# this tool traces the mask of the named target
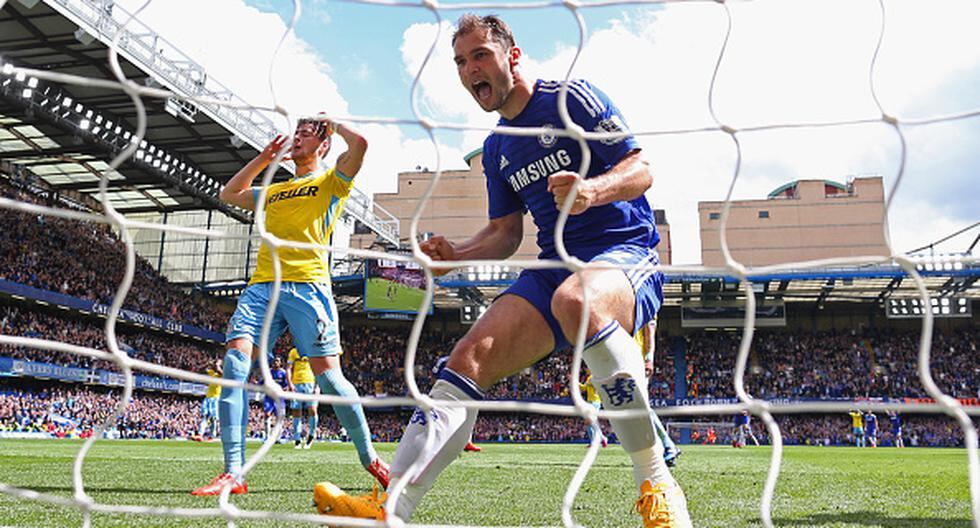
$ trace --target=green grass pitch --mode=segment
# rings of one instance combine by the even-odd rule
[[[365,297],[365,305],[368,310],[385,310],[409,312],[416,312],[422,303],[425,293],[423,289],[415,288],[381,278],[371,278],[367,281]],[[391,294],[389,297],[389,289],[391,289]],[[393,284],[395,288],[390,288]]]
[[[879,449],[787,447],[772,516],[778,527],[897,527],[946,528],[971,526],[965,449]],[[526,526],[561,526],[560,507],[566,486],[586,450],[582,445],[484,445],[481,453],[465,453],[443,475],[419,507],[413,523]],[[105,441],[97,443],[83,465],[87,491],[99,502],[182,507],[216,507],[218,499],[193,497],[187,492],[211,479],[220,470],[221,444],[160,441]],[[767,447],[736,450],[726,446],[687,446],[674,473],[685,487],[695,527],[760,527],[758,506],[771,451]],[[308,451],[295,451],[290,444],[277,445],[249,477],[250,494],[232,499],[242,509],[310,512],[312,484],[329,479],[350,492],[368,492],[372,479],[360,468],[351,444],[320,443]],[[634,488],[626,455],[616,446],[602,450],[575,503],[574,514],[577,522],[594,527],[639,527],[639,519],[632,511]],[[64,496],[71,496],[71,469],[80,441],[0,440],[0,482]],[[74,510],[0,495],[0,526],[81,526],[82,516]],[[93,514],[93,526],[226,526],[220,519],[208,521],[112,514]],[[383,458],[391,460],[395,444],[378,445]],[[295,526],[271,522],[241,522],[240,526]]]

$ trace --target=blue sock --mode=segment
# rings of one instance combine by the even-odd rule
[[[309,432],[309,437],[316,439],[316,433],[318,422],[318,415],[311,412],[308,418]]]
[[[241,399],[242,403],[239,421],[241,425],[239,429],[239,443],[241,446],[239,458],[239,472],[241,467],[245,465],[246,459],[246,453],[245,449],[247,433],[249,421],[249,403],[247,391],[243,390]],[[244,381],[247,380],[247,373]]]
[[[370,439],[370,432],[361,403],[352,405],[333,404],[333,408],[341,424],[347,431],[357,450],[360,461],[366,469],[377,456]],[[316,376],[316,380],[323,394],[348,397],[358,397],[356,389],[343,375],[339,368],[333,368],[325,371]]]
[[[300,441],[301,437],[301,418],[298,416],[294,416],[292,421],[293,427],[293,437],[294,441]]]
[[[219,402],[219,417],[221,424],[221,437],[224,454],[225,472],[240,475],[245,457],[245,444],[244,439],[248,414],[248,407],[246,391],[241,388],[222,387]],[[247,379],[251,366],[251,362],[242,352],[235,349],[229,349],[224,358],[223,378],[243,382]]]
[[[598,428],[598,425],[594,426],[590,425],[587,428],[587,439],[590,444],[597,433],[601,432],[601,429]],[[597,410],[601,410],[601,404],[597,403],[591,403]]]

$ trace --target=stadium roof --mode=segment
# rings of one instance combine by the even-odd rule
[[[830,268],[803,270],[791,270],[787,272],[750,275],[755,293],[791,301],[877,301],[892,297],[900,298],[919,297],[915,283],[904,270],[896,266],[868,266],[852,268]],[[664,292],[667,304],[678,304],[682,301],[708,298],[720,300],[744,296],[735,277],[672,273],[668,272]],[[980,276],[980,268],[949,263],[948,270],[946,265],[924,264],[918,269],[931,296],[955,296],[980,300],[980,287],[976,284]],[[515,271],[500,269],[455,273],[436,281],[442,286],[449,288],[478,288],[490,298],[517,279]]]
[[[108,170],[108,162],[126,145],[137,124],[137,109],[128,95],[122,90],[62,83],[11,74],[13,66],[106,80],[116,80],[108,64],[108,47],[84,30],[85,20],[79,20],[80,25],[45,2],[6,2],[0,10],[0,59],[5,65],[0,81],[0,159],[44,182],[56,191],[85,200],[96,199],[100,176],[106,171],[109,179],[109,199],[122,213],[163,212],[196,209],[220,209],[244,222],[250,215],[217,201],[218,184],[225,182],[258,151],[229,132],[228,128],[191,104],[175,99],[143,98],[147,115],[147,129],[140,153],[124,162],[117,171]],[[153,34],[153,51],[165,68],[176,68],[174,83],[181,78],[196,79],[203,89],[210,87],[203,70],[191,61],[181,61],[183,54]],[[154,70],[145,64],[138,65],[138,52],[120,54],[121,69],[130,80],[148,86],[170,85],[165,76],[147,73]],[[93,20],[112,30],[114,22],[111,12],[92,13]],[[289,177],[284,169],[278,177]]]

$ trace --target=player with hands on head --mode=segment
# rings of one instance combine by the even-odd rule
[[[260,336],[275,284],[275,257],[279,260],[281,280],[268,343],[273,344],[288,326],[299,354],[309,359],[316,383],[324,394],[358,399],[358,392],[341,371],[338,313],[333,298],[326,252],[321,250],[280,246],[274,251],[263,241],[254,271],[248,285],[240,297],[226,334],[227,350],[224,360],[224,378],[244,383],[260,353]],[[258,155],[235,174],[220,192],[220,200],[250,210],[256,210],[262,189],[253,185],[256,178],[281,154],[296,163],[295,176],[287,181],[270,184],[264,193],[265,229],[280,240],[326,246],[332,229],[353,187],[353,179],[361,169],[368,141],[352,126],[337,123],[321,114],[315,118],[301,118],[292,137],[277,136]],[[234,493],[245,493],[247,489],[242,473],[245,457],[245,433],[248,409],[246,393],[242,388],[222,387],[219,405],[225,470],[209,484],[193,491],[194,495],[217,495],[227,485]],[[388,485],[388,465],[377,456],[372,444],[369,427],[360,403],[332,405],[339,420],[349,432],[364,468],[384,486]],[[348,145],[332,168],[321,168],[321,161],[329,151],[336,133]]]
[[[690,527],[685,496],[665,463],[650,411],[643,357],[633,335],[655,316],[663,301],[663,276],[655,248],[659,241],[651,209],[644,195],[652,183],[652,174],[636,139],[627,130],[624,118],[606,95],[586,80],[549,81],[526,78],[520,68],[523,54],[507,24],[498,17],[466,14],[459,19],[452,43],[459,81],[483,110],[500,114],[499,126],[546,129],[537,135],[489,134],[483,145],[483,170],[488,183],[488,223],[469,239],[457,243],[435,235],[418,246],[434,262],[465,260],[504,260],[514,255],[523,239],[523,214],[530,211],[536,225],[540,260],[557,261],[556,230],[560,205],[571,199],[573,207],[562,234],[566,251],[588,266],[577,275],[562,267],[524,270],[512,286],[500,295],[454,347],[448,363],[428,394],[438,404],[428,413],[417,409],[405,430],[392,463],[392,487],[404,485],[392,511],[382,511],[379,498],[331,494],[338,487],[324,482],[314,492],[319,512],[330,511],[352,500],[359,504],[358,515],[409,520],[425,494],[468,442],[477,416],[475,408],[438,403],[481,401],[486,391],[499,381],[574,343],[581,322],[587,327],[583,356],[606,411],[627,411],[608,420],[631,461],[638,499],[634,504],[646,527]],[[577,138],[566,136],[559,106],[563,102],[578,128],[612,134],[586,143],[591,162],[579,176],[585,154]],[[587,317],[582,321],[585,288],[589,289]],[[409,476],[406,471],[416,463],[422,470]],[[427,432],[431,429],[435,441],[427,448]],[[567,89],[565,101],[560,100],[560,90]]]

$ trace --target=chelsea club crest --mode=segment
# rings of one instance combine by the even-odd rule
[[[557,140],[557,138],[553,131],[554,127],[550,124],[545,124],[541,127],[547,130],[538,136],[538,141],[541,147],[546,148],[550,148],[554,146]]]

